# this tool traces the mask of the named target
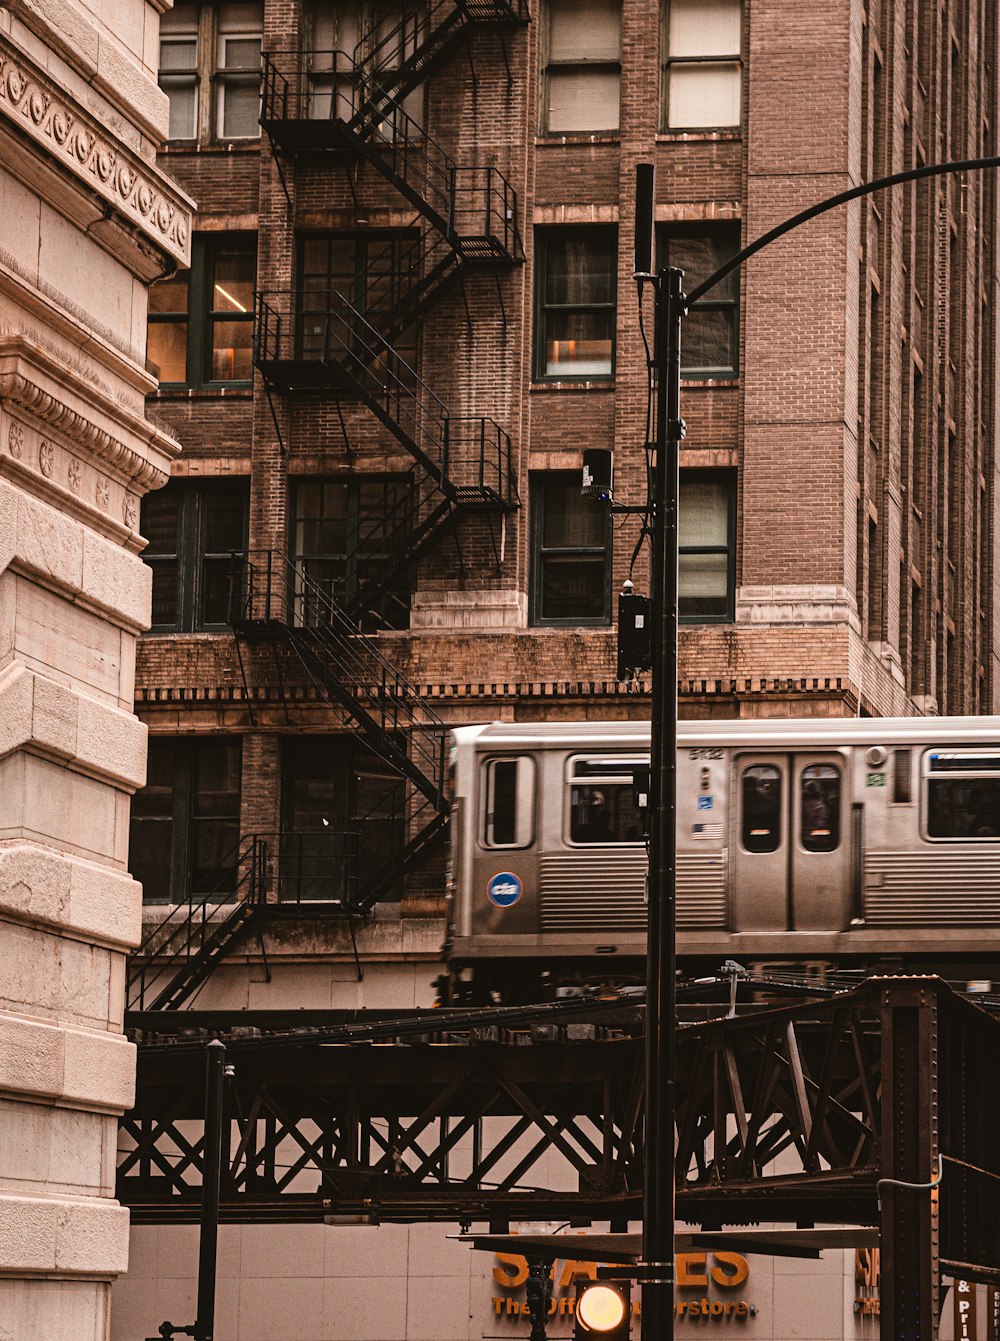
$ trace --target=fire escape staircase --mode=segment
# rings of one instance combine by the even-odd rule
[[[276,551],[253,551],[242,557],[232,583],[230,622],[239,641],[285,648],[321,696],[356,728],[371,754],[385,766],[392,781],[385,796],[375,798],[370,816],[359,816],[359,876],[347,905],[351,911],[367,912],[380,900],[400,891],[402,878],[429,846],[445,834],[451,810],[446,788],[447,728],[431,706],[380,652],[375,637],[363,634],[325,587],[300,566]]]
[[[360,851],[359,834],[324,831],[286,831],[276,834],[253,833],[240,837],[211,872],[194,878],[186,900],[167,907],[163,915],[146,933],[140,946],[129,956],[126,981],[126,1008],[129,1014],[181,1009],[202,988],[219,963],[252,930],[257,930],[265,966],[267,962],[262,927],[271,918],[313,917],[328,912],[346,913],[353,938],[353,913],[363,907],[359,887]]]

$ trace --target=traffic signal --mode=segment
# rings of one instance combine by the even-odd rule
[[[626,1280],[578,1281],[577,1286],[575,1314],[575,1341],[628,1341],[630,1332],[631,1307],[630,1282]]]

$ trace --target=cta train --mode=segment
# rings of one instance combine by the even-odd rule
[[[726,958],[763,970],[937,971],[951,978],[1000,979],[1000,717],[681,722],[677,750],[677,920],[679,961],[691,972],[712,971]],[[498,723],[454,729],[451,757],[454,804],[450,874],[452,982],[471,999],[536,999],[540,989],[641,981],[644,972],[647,862],[645,823],[636,783],[649,761],[649,723],[634,722]]]

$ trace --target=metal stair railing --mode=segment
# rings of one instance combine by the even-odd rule
[[[362,157],[403,195],[465,259],[514,262],[523,258],[516,226],[516,193],[497,167],[460,168],[449,153],[419,124],[393,95],[343,51],[288,51],[273,49],[263,54],[261,125],[276,144],[296,152],[345,150]]]
[[[419,6],[405,14],[394,27],[382,32],[375,30],[364,34],[354,50],[354,58],[371,78],[377,78],[387,90],[402,96],[420,83],[436,61],[440,59],[467,27],[503,23],[525,23],[529,18],[527,0],[432,0],[429,4]]]
[[[173,997],[180,979],[200,957],[212,937],[222,937],[229,943],[243,926],[251,909],[263,896],[267,854],[257,834],[242,837],[223,857],[211,873],[198,883],[204,888],[192,888],[185,902],[170,907],[164,919],[149,931],[138,948],[129,956],[126,983],[126,1009],[162,1009],[164,1001]]]
[[[445,783],[446,726],[430,706],[385,657],[310,576],[280,552],[266,550],[236,556],[230,620],[236,633],[284,636],[323,695],[345,710],[362,729],[367,745],[375,755],[422,793],[440,816],[449,814]]]

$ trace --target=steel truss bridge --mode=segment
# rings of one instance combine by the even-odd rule
[[[641,1003],[620,1000],[469,1012],[437,1011],[256,1034],[192,1012],[176,1013],[168,1027],[189,1032],[140,1045],[136,1107],[121,1123],[118,1194],[138,1224],[198,1221],[205,1134],[204,1039],[222,1034],[232,1070],[223,1098],[222,1222],[314,1222],[354,1216],[380,1221],[435,1220],[487,1224],[497,1233],[519,1220],[610,1221],[615,1229],[642,1218],[643,1013]],[[934,978],[886,978],[789,1001],[755,983],[743,984],[734,1014],[726,992],[683,993],[678,1041],[677,1219],[710,1230],[766,1222],[877,1227],[881,1236],[881,1337],[904,1341],[936,1337],[940,1275],[1000,1283],[1000,1143],[995,1138],[1000,1082],[1000,1020]]]

